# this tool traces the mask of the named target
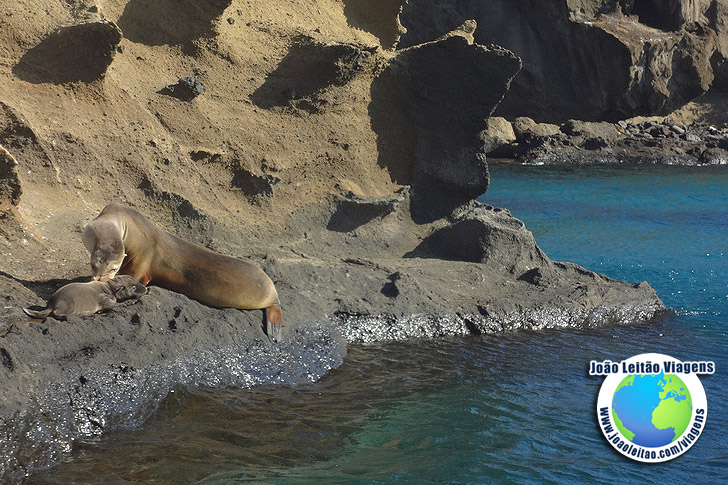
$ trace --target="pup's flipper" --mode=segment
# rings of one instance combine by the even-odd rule
[[[28,315],[33,318],[41,319],[45,319],[47,317],[52,313],[52,309],[47,308],[43,310],[32,310],[28,308],[23,307],[23,311]]]

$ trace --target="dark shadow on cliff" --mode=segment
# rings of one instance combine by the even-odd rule
[[[279,106],[285,106],[298,100],[308,100],[312,111],[316,111],[324,101],[318,98],[319,94],[332,85],[341,86],[353,79],[363,68],[373,49],[349,44],[320,44],[306,37],[301,37],[290,46],[288,52],[273,72],[269,74],[265,81],[250,97],[256,106],[267,109]]]
[[[366,31],[378,38],[383,48],[391,48],[397,43],[402,32],[398,19],[402,6],[407,0],[343,0],[344,8],[344,13],[350,26]]]
[[[119,24],[126,38],[132,41],[149,45],[187,45],[198,38],[206,36],[213,30],[214,22],[231,4],[233,0],[208,0],[204,1],[184,0],[131,0],[126,6],[122,15],[119,20]]]
[[[103,77],[108,67],[112,62],[116,47],[121,39],[121,32],[117,26],[110,22],[92,22],[67,27],[63,27],[53,32],[37,45],[28,51],[13,68],[13,74],[25,81],[37,84],[47,82],[58,84],[72,82],[92,82]]]
[[[340,196],[335,199],[336,209],[330,218],[326,228],[329,230],[339,232],[349,232],[378,218],[383,218],[395,211],[399,205],[405,198],[404,191],[401,191],[392,197],[364,197],[351,193]]]

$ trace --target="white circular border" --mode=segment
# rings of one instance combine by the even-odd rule
[[[601,386],[597,401],[597,418],[599,426],[606,439],[613,448],[628,458],[638,461],[649,463],[656,463],[668,461],[682,455],[698,440],[704,429],[707,419],[707,398],[703,387],[697,374],[693,373],[687,374],[666,372],[666,374],[676,374],[688,388],[692,402],[692,412],[689,424],[684,433],[668,445],[653,448],[636,445],[621,435],[613,419],[612,401],[615,391],[624,378],[632,373],[622,372],[622,365],[620,361],[620,372],[607,375]],[[609,411],[608,416],[611,427],[621,437],[622,441],[650,452],[655,452],[656,458],[632,456],[629,449],[623,450],[610,440],[602,424],[603,417],[599,412],[602,407],[607,407]],[[689,433],[695,420],[696,409],[705,409],[700,430],[700,434],[679,452],[665,456],[665,451],[670,452],[671,448]],[[659,363],[661,371],[665,371],[663,363],[670,361],[678,363],[683,362],[668,355],[653,353],[646,353],[637,355],[625,360],[626,363],[648,362]]]

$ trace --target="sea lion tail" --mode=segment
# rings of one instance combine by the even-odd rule
[[[282,314],[281,306],[279,301],[276,301],[275,303],[265,309],[266,325],[266,332],[269,338],[274,341],[280,341],[281,332]]]
[[[48,308],[39,311],[30,309],[25,307],[23,307],[23,311],[28,315],[33,318],[43,319],[50,315],[52,313],[52,309]]]

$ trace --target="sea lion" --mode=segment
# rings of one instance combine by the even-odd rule
[[[183,294],[204,304],[215,307],[228,307],[242,309],[265,309],[266,334],[273,340],[279,340],[282,317],[281,306],[276,289],[272,281],[259,266],[250,261],[222,255],[168,233],[158,228],[148,219],[137,211],[117,203],[113,203],[106,206],[97,217],[83,229],[83,243],[91,254],[90,261],[94,279],[104,281],[118,273],[130,275],[146,285],[151,283]]]
[[[147,288],[132,277],[125,275],[119,275],[105,282],[97,281],[82,283],[70,283],[62,287],[53,293],[44,310],[39,311],[23,308],[24,312],[34,318],[44,319],[50,315],[61,317],[72,315],[90,315],[116,307],[121,301],[139,297],[147,293]]]

